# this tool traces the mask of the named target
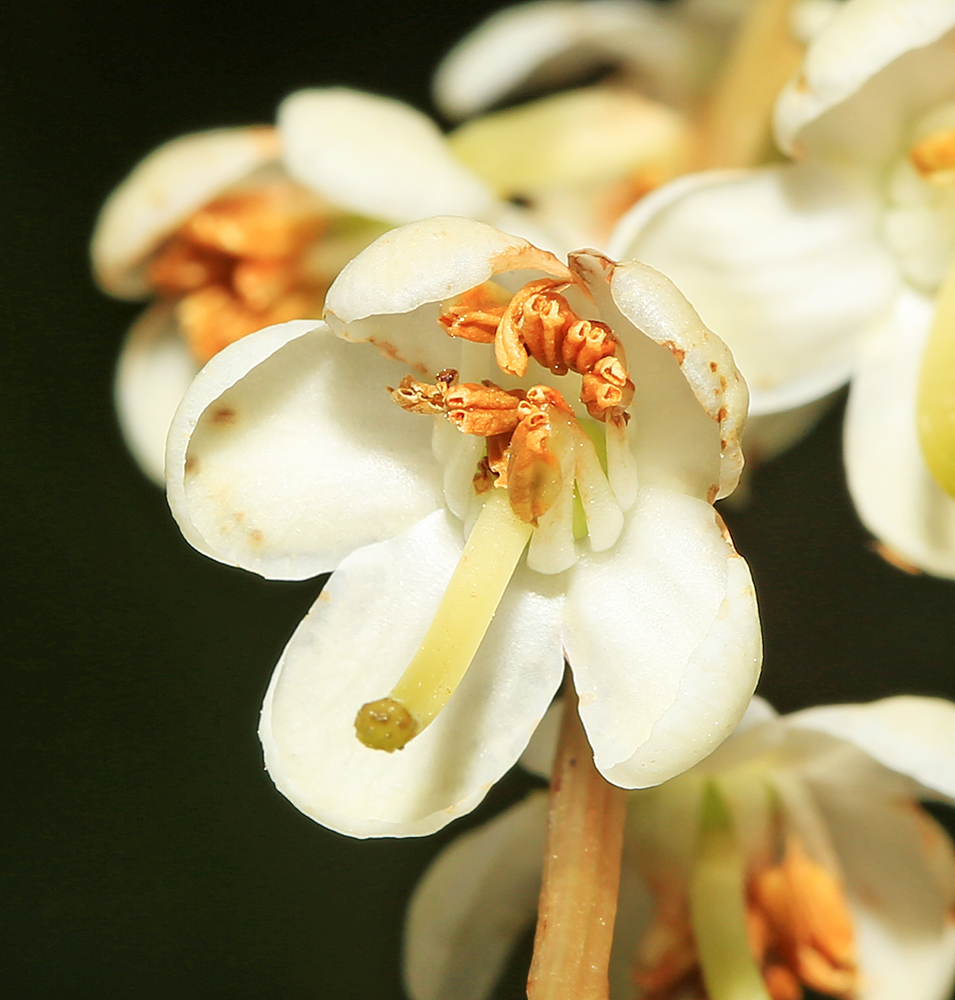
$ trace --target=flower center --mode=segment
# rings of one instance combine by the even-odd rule
[[[935,108],[919,121],[912,133],[916,139],[889,174],[887,194],[888,203],[884,223],[886,240],[895,254],[906,277],[919,288],[933,294],[943,279],[955,248],[955,102]]]
[[[222,196],[195,212],[166,242],[149,264],[147,280],[156,292],[177,299],[176,317],[197,361],[203,363],[231,343],[267,325],[319,313],[328,283],[308,266],[307,252],[328,224],[320,202],[306,190],[284,179],[250,189]]]
[[[640,942],[634,975],[645,1000],[671,1000],[678,996],[704,996],[709,1000],[800,1000],[804,987],[843,1000],[856,996],[858,981],[853,928],[842,883],[826,868],[809,856],[798,834],[790,831],[773,857],[747,865],[719,784],[711,780],[704,789],[698,842],[687,894],[677,887],[661,894],[654,918]]]
[[[438,320],[449,336],[492,346],[496,363],[504,376],[524,377],[531,359],[555,376],[580,375],[579,399],[585,413],[578,415],[559,390],[546,384],[506,390],[492,382],[458,384],[456,371],[440,373],[434,387],[407,377],[392,398],[407,410],[442,415],[463,434],[484,436],[487,445],[473,482],[476,493],[493,487],[506,489],[516,516],[535,527],[527,564],[538,572],[553,573],[566,569],[575,562],[574,533],[575,492],[592,550],[601,552],[614,544],[622,527],[623,514],[636,500],[636,472],[626,435],[627,411],[634,389],[619,342],[606,324],[578,316],[564,294],[569,282],[546,278],[528,283],[512,297],[491,281],[468,291],[446,307]],[[592,440],[602,427],[604,465]]]
[[[445,420],[461,434],[485,438],[484,454],[473,470],[471,492],[482,509],[422,645],[389,695],[361,707],[355,721],[357,739],[372,749],[400,750],[434,719],[463,679],[526,547],[528,567],[543,573],[559,573],[575,563],[575,503],[581,510],[592,550],[603,551],[614,545],[623,527],[623,515],[636,499],[636,473],[626,434],[626,410],[634,391],[619,344],[607,325],[578,316],[561,293],[568,283],[544,279],[530,283],[512,297],[491,282],[468,291],[442,313],[438,322],[450,336],[493,346],[497,364],[507,376],[524,376],[531,358],[558,377],[573,371],[581,376],[580,399],[591,423],[605,427],[607,471],[603,468],[595,444],[560,391],[544,383],[508,390],[488,380],[477,383],[459,382],[457,370],[443,370],[432,384],[407,375],[390,395],[403,410]]]

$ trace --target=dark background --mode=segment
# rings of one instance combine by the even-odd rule
[[[317,828],[274,791],[262,768],[255,731],[260,700],[274,661],[319,585],[267,583],[203,559],[182,542],[159,492],[138,473],[121,445],[111,407],[112,370],[120,339],[137,308],[103,298],[90,282],[85,248],[99,204],[137,159],[168,137],[205,127],[271,120],[280,97],[302,85],[344,83],[398,96],[428,110],[428,77],[442,50],[496,5],[469,1],[452,7],[430,0],[387,0],[372,7],[339,3],[224,4],[156,0],[147,6],[38,3],[4,16],[2,169],[3,433],[5,622],[2,892],[5,926],[0,929],[3,992],[18,998],[400,998],[400,922],[408,894],[433,852],[456,832],[520,796],[527,779],[512,775],[477,813],[431,840],[354,842]],[[951,667],[953,583],[906,576],[875,558],[848,505],[839,458],[841,407],[800,447],[756,475],[750,507],[726,515],[757,580],[767,638],[763,692],[782,710],[833,700],[862,700],[905,691],[955,696]],[[519,968],[501,996],[521,996]]]

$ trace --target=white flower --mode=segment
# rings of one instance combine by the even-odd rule
[[[199,366],[228,343],[272,323],[321,313],[324,293],[342,266],[377,235],[393,226],[447,211],[515,224],[516,213],[494,196],[486,183],[455,159],[439,129],[426,116],[399,102],[339,87],[294,93],[279,107],[278,126],[220,129],[180,137],[161,146],[141,162],[104,203],[91,244],[94,273],[103,289],[121,298],[156,298],[130,331],[120,357],[115,391],[120,423],[130,448],[145,472],[161,484],[166,433],[176,407]]]
[[[630,794],[620,895],[611,965],[612,998],[701,997],[696,953],[688,923],[709,916],[691,908],[691,885],[698,872],[704,797],[714,784],[729,811],[736,845],[724,862],[741,864],[740,895],[745,891],[748,927],[771,997],[801,996],[800,982],[828,995],[874,1000],[942,1000],[949,996],[955,971],[955,853],[947,835],[917,803],[917,798],[955,802],[955,705],[935,698],[895,697],[865,705],[825,706],[778,717],[758,698],[734,735],[695,768],[660,787]],[[536,907],[544,845],[546,796],[537,792],[486,825],[459,838],[440,854],[415,891],[406,927],[406,980],[412,1000],[481,1000],[489,994],[517,938],[530,926]]]
[[[447,54],[435,74],[433,89],[436,104],[451,118],[462,119],[478,113],[516,92],[529,87],[551,88],[569,85],[610,64],[618,66],[623,78],[651,97],[681,108],[697,97],[715,71],[719,51],[726,46],[730,32],[750,0],[683,0],[666,6],[633,0],[539,0],[508,7],[491,15]]]
[[[383,235],[344,269],[327,295],[325,324],[290,322],[247,337],[216,356],[193,382],[170,431],[167,465],[170,504],[186,538],[202,552],[273,578],[297,579],[336,570],[281,658],[266,698],[261,729],[268,769],[282,793],[323,825],[357,836],[427,834],[474,807],[521,753],[561,682],[565,654],[571,663],[597,765],[610,780],[629,787],[654,784],[688,767],[717,746],[743,714],[759,670],[760,638],[752,582],[710,502],[733,489],[741,469],[737,434],[747,395],[728,354],[666,278],[638,263],[615,264],[594,251],[572,254],[569,267],[547,252],[476,221],[447,217],[410,225]],[[392,750],[420,730],[398,753],[381,753],[356,739],[356,720],[363,740]]]
[[[850,489],[864,524],[899,558],[936,574],[955,578],[955,501],[933,480],[921,451],[916,423],[917,387],[934,295],[955,249],[955,192],[951,140],[955,130],[955,5],[951,0],[848,0],[809,46],[801,71],[780,96],[775,113],[779,146],[803,162],[749,171],[697,174],[654,192],[622,221],[610,243],[611,254],[640,257],[671,276],[714,330],[725,336],[750,384],[752,415],[775,420],[781,433],[762,442],[767,453],[786,447],[811,422],[820,400],[852,378],[846,433],[846,460]],[[793,411],[802,416],[801,427],[783,417]]]

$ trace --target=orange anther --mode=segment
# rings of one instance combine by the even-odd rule
[[[927,180],[939,180],[952,179],[955,171],[955,128],[933,132],[924,137],[911,148],[909,156],[912,163],[923,178]]]

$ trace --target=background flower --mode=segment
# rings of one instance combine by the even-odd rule
[[[610,244],[614,254],[641,256],[673,277],[717,331],[723,330],[752,386],[752,414],[773,420],[769,435],[757,433],[752,456],[771,456],[797,439],[819,413],[822,399],[852,377],[845,452],[849,485],[861,517],[893,559],[938,575],[955,576],[955,501],[934,481],[922,456],[916,425],[918,373],[929,328],[930,302],[944,277],[955,241],[950,190],[940,170],[917,171],[911,160],[927,137],[952,128],[955,81],[951,58],[955,6],[916,0],[852,0],[835,14],[808,50],[800,73],[782,92],[775,108],[779,144],[798,162],[749,171],[704,173],[684,178],[642,202],[621,223]]]
[[[753,912],[760,912],[759,880],[783,858],[800,860],[797,878],[806,895],[794,924],[813,931],[799,940],[804,951],[788,970],[805,969],[808,984],[829,995],[833,986],[863,1000],[890,1000],[903,994],[913,1000],[941,1000],[949,995],[955,970],[955,934],[950,915],[955,896],[955,851],[951,841],[914,800],[920,797],[955,804],[955,704],[939,700],[902,697],[864,705],[822,706],[779,718],[758,698],[735,734],[705,761],[679,778],[651,790],[630,794],[611,973],[611,997],[692,995],[693,945],[685,915],[707,780],[715,780],[730,812]],[[428,871],[411,902],[406,933],[406,979],[412,1000],[481,1000],[488,995],[518,937],[534,919],[543,858],[546,796],[538,793],[446,848]],[[834,912],[848,904],[853,930],[849,948]],[[834,955],[857,956],[858,976],[840,971]],[[838,903],[830,900],[830,885],[823,871],[832,876]],[[771,910],[776,919],[787,909]]]

